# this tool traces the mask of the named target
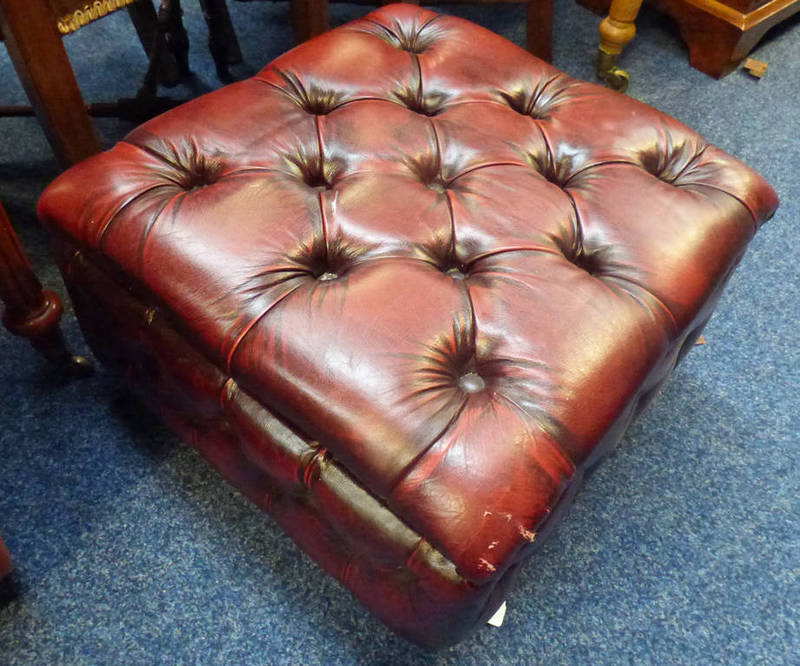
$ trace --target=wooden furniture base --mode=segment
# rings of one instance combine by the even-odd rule
[[[800,0],[651,0],[652,4],[675,21],[689,50],[690,65],[715,78],[721,78],[735,69],[762,38],[769,29],[800,10]],[[640,0],[579,0],[580,4],[599,14],[608,11],[611,16],[619,5],[642,4]],[[626,18],[632,24],[636,17],[636,12]],[[630,36],[623,42],[622,47],[633,37],[633,31],[628,30]]]
[[[91,372],[92,367],[87,358],[72,355],[67,349],[58,324],[62,310],[61,301],[55,293],[44,289],[32,269],[30,262],[25,254],[1,204],[0,207],[0,298],[5,306],[1,322],[11,333],[27,338],[35,348],[50,361],[60,366],[71,373],[84,374]]]

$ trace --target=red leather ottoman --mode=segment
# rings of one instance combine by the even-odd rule
[[[0,582],[2,582],[10,573],[12,569],[12,560],[1,536],[0,539]]]
[[[496,611],[519,567],[555,522],[591,465],[609,450],[697,337],[750,238],[778,205],[774,192],[758,175],[675,120],[622,95],[571,78],[499,37],[466,21],[396,4],[334,30],[280,57],[255,77],[199,98],[138,128],[110,151],[87,160],[58,178],[41,198],[40,217],[51,228],[63,272],[87,337],[100,357],[118,367],[167,422],[260,506],[271,512],[297,543],[393,629],[431,648],[458,641]]]

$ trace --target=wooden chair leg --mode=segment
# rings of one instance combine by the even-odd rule
[[[242,54],[226,2],[226,0],[200,0],[201,5],[209,33],[209,49],[215,62],[218,77],[223,81],[232,80],[227,66],[242,62]]]
[[[616,62],[619,55],[627,44],[632,40],[635,34],[635,22],[642,4],[642,0],[613,0],[609,9],[609,14],[601,23],[599,28],[601,40],[597,61],[597,75],[611,87],[622,92],[626,91],[629,81],[628,72],[617,67]]]
[[[70,354],[66,347],[58,324],[62,310],[61,301],[55,293],[44,289],[35,275],[4,210],[0,204],[0,298],[5,306],[2,319],[3,324],[11,333],[27,338],[36,349],[49,360],[72,372],[82,374],[92,370],[88,359]]]
[[[127,6],[127,10],[145,52],[149,57],[155,45],[158,31],[158,23],[157,14],[151,0],[141,0]],[[158,81],[169,86],[176,85],[180,79],[177,63],[171,53],[164,51],[161,55],[158,73]]]
[[[166,37],[166,43],[177,64],[182,77],[192,76],[189,62],[189,54],[190,46],[188,34],[183,24],[183,11],[179,0],[161,0],[158,15],[159,28]]]
[[[527,4],[527,48],[534,55],[548,62],[552,62],[553,5],[553,0],[530,0]]]
[[[99,151],[100,147],[58,31],[55,17],[48,3],[25,0],[4,0],[0,5],[0,23],[11,60],[50,142],[60,161],[67,167]]]
[[[296,43],[300,43],[329,30],[329,5],[328,0],[290,0],[294,37]]]

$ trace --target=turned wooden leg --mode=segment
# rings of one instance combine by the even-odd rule
[[[599,29],[601,40],[597,61],[597,75],[614,89],[623,92],[627,89],[629,78],[627,72],[616,66],[618,56],[635,35],[635,22],[643,0],[613,0],[609,9],[609,14],[601,23]]]
[[[527,48],[534,55],[548,62],[552,62],[553,4],[553,0],[530,0],[527,4]]]
[[[294,37],[295,43],[300,43],[329,30],[329,5],[328,0],[290,0]]]
[[[57,22],[49,3],[26,0],[3,0],[0,4],[0,25],[11,60],[50,142],[60,161],[67,167],[99,151],[100,147],[91,123],[60,35],[57,30]]]
[[[49,360],[72,372],[82,374],[91,371],[91,365],[86,358],[70,354],[65,345],[58,323],[62,310],[61,302],[57,295],[44,289],[34,273],[2,206],[0,204],[0,298],[5,306],[2,318],[3,325],[12,333],[27,338],[36,349]]]

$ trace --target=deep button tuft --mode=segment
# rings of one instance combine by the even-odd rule
[[[485,380],[475,372],[469,372],[460,376],[458,381],[458,385],[461,390],[467,393],[476,393],[485,389]]]
[[[466,262],[459,258],[458,251],[454,245],[451,233],[444,232],[431,239],[426,243],[417,245],[415,253],[418,258],[426,262],[446,276],[454,280],[461,281],[468,280],[472,274],[478,270],[478,260]]]
[[[653,146],[641,152],[639,158],[642,168],[655,177],[664,182],[679,187],[685,179],[702,168],[701,158],[707,147],[707,144],[687,141],[679,143],[674,142],[671,135],[667,134],[664,146]]]
[[[436,25],[438,18],[437,16],[420,26],[414,24],[407,27],[396,21],[391,28],[374,21],[372,33],[398,49],[416,55],[424,53],[436,42],[439,31]]]
[[[317,156],[300,154],[286,156],[286,160],[291,171],[310,188],[321,188],[329,190],[333,188],[340,174],[343,170],[343,165],[335,160],[329,159],[321,159]]]
[[[562,189],[567,187],[575,172],[575,170],[572,159],[569,157],[554,158],[548,149],[547,152],[539,154],[528,153],[527,158],[528,162],[544,179]]]
[[[413,159],[409,159],[405,162],[412,174],[424,185],[429,189],[443,194],[450,186],[450,184],[443,174],[443,170],[436,155],[428,154],[419,158]]]
[[[315,239],[312,245],[299,248],[290,258],[293,263],[297,264],[302,272],[322,282],[331,282],[343,277],[359,260],[368,250],[368,246],[354,246],[339,238],[333,239],[326,245],[324,239],[320,237]]]
[[[590,251],[589,253],[582,248],[571,257],[567,257],[570,262],[593,276],[598,276],[602,274],[607,263],[604,259],[602,250]]]
[[[181,188],[189,192],[208,186],[218,181],[223,169],[223,162],[218,158],[208,158],[196,157],[191,163],[183,167],[183,172],[179,179],[179,184]]]
[[[299,104],[302,109],[310,114],[317,115],[326,115],[332,111],[340,105],[343,96],[333,91],[318,91],[317,93]]]
[[[512,93],[501,92],[500,95],[505,101],[511,109],[520,114],[539,120],[550,120],[550,107],[544,102],[539,103],[539,98],[526,91],[519,90]]]
[[[430,117],[436,116],[443,112],[444,108],[444,102],[442,97],[427,95],[407,105],[409,109],[417,113]]]
[[[303,174],[303,181],[311,188],[317,188],[332,189],[332,184],[326,177],[324,170],[318,169],[310,169]]]
[[[280,89],[302,109],[312,115],[326,115],[342,104],[345,100],[345,93],[323,88],[313,83],[304,84],[297,75],[290,71],[274,70],[286,84]]]
[[[418,86],[410,86],[401,88],[392,92],[392,96],[403,105],[410,110],[416,113],[430,117],[438,115],[444,111],[449,97],[446,93],[440,92],[427,92],[421,95]]]
[[[449,249],[447,255],[441,259],[437,259],[437,265],[444,274],[455,280],[465,280],[469,278],[471,271],[471,267],[460,262],[452,253],[452,249]]]
[[[433,43],[432,35],[423,33],[421,31],[411,34],[400,34],[398,47],[403,50],[416,55],[420,55],[429,49]]]
[[[521,87],[510,91],[498,91],[499,96],[511,109],[520,114],[528,116],[538,120],[549,120],[557,107],[567,103],[576,96],[569,89],[579,83],[564,75],[557,75],[550,79],[540,81],[532,88]]]

